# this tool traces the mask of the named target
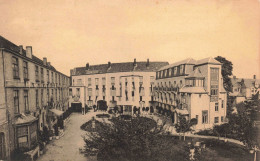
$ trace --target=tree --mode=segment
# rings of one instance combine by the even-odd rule
[[[215,59],[221,63],[222,63],[222,69],[221,73],[223,78],[223,82],[224,88],[227,92],[227,117],[229,117],[229,116],[232,112],[232,106],[231,101],[229,97],[229,92],[232,92],[232,85],[230,77],[231,76],[233,75],[233,66],[232,62],[223,57],[219,56],[215,57]]]
[[[182,116],[179,117],[179,121],[178,124],[175,125],[176,131],[176,132],[181,133],[183,133],[184,139],[185,142],[185,133],[189,131],[190,131],[192,126],[197,124],[197,120],[198,119],[194,118],[189,121],[190,120],[186,120],[185,116],[180,115]]]
[[[121,119],[115,118],[112,119],[110,124],[104,123],[101,124],[102,127],[98,130],[92,133],[91,132],[84,138],[85,142],[85,155],[97,154],[97,159],[100,161],[106,160],[107,161],[119,161],[154,160],[159,159],[158,152],[164,149],[168,149],[170,145],[166,139],[162,144],[160,138],[163,131],[163,126],[166,124],[159,125],[153,120],[148,118],[142,117],[132,118],[130,121],[125,121]]]
[[[231,130],[230,134],[234,137],[232,138],[238,139],[241,141],[250,148],[254,145],[258,145],[259,143],[257,139],[258,134],[259,130],[257,126],[255,126],[255,123],[259,117],[258,115],[260,110],[260,101],[257,99],[248,102],[244,102],[237,105],[237,112],[236,114],[232,114],[230,115],[228,124],[229,124]]]

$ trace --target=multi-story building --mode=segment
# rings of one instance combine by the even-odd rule
[[[33,55],[32,48],[31,46],[27,46],[25,51],[22,46],[18,46],[11,42],[0,36],[0,95],[1,93],[0,102],[0,160],[4,159],[8,159],[14,150],[27,151],[34,149],[38,147],[38,138],[37,131],[42,130],[44,126],[52,129],[49,116],[55,115],[58,110],[65,111],[68,109],[68,88],[70,84],[69,77],[57,71],[47,60],[47,58],[40,59]]]
[[[118,106],[120,110],[126,113],[132,113],[134,107],[139,108],[146,107],[150,107],[152,103],[153,99],[152,91],[153,89],[155,78],[155,71],[164,66],[169,64],[166,62],[149,62],[149,58],[146,62],[137,62],[134,58],[134,62],[120,63],[112,63],[96,65],[90,66],[87,62],[86,67],[80,67],[72,69],[71,72],[72,85],[70,88],[70,106],[78,106],[83,108],[86,106],[90,107],[96,105],[97,107],[97,102],[101,100],[105,101],[109,107],[113,107]]]
[[[158,103],[156,108],[159,112],[171,115],[173,123],[178,123],[179,116],[183,116],[189,120],[196,118],[198,123],[195,128],[200,129],[210,128],[214,125],[222,124],[225,120],[226,114],[226,107],[227,97],[225,89],[223,87],[223,79],[221,73],[221,64],[216,60],[212,58],[208,58],[196,61],[196,60],[190,58],[185,60],[163,67],[156,72],[156,80],[154,90],[155,99]]]
[[[236,78],[236,76],[233,76],[233,78],[231,78],[232,87],[232,91],[229,95],[231,99],[233,105],[235,105],[246,100],[248,100],[252,98],[252,96],[253,96],[260,92],[260,80],[258,79],[256,79],[256,74],[255,76],[254,74],[253,79],[241,78]]]

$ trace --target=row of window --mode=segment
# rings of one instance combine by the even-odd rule
[[[58,89],[51,89],[51,91],[48,89],[47,88],[46,96],[47,102],[48,102],[56,96],[55,99],[57,101],[63,99],[63,97],[62,90]],[[45,104],[44,103],[44,89],[39,89],[41,90],[36,89],[35,92],[35,104],[38,109],[39,107],[40,102],[41,100],[41,105]],[[19,95],[20,90],[15,90],[13,91],[14,109],[14,113],[18,114],[22,111],[20,111],[20,107],[19,100],[20,100]],[[23,96],[24,108],[25,112],[29,111],[29,101],[28,90],[23,90]],[[51,96],[50,93],[50,91],[51,92]],[[55,96],[54,94],[55,91]],[[40,97],[42,98],[39,98]]]
[[[202,124],[207,124],[208,122],[208,110],[203,110],[202,113]],[[219,123],[219,117],[214,117],[214,123]],[[224,116],[221,116],[221,122],[224,122]],[[198,120],[198,115],[196,115],[196,119]]]
[[[82,79],[77,79],[76,81],[77,85],[83,85]],[[111,85],[115,85],[115,77],[111,77],[110,79],[111,81]],[[91,86],[92,84],[92,79],[90,78],[88,78],[88,86]],[[105,85],[106,83],[106,79],[104,76],[102,79],[102,85]],[[99,85],[99,78],[95,78],[95,85]],[[143,82],[143,78],[141,75],[139,78],[139,83],[142,84]],[[154,76],[150,76],[150,82],[154,82]],[[128,83],[128,76],[127,78],[126,76],[125,81],[126,87]],[[132,77],[132,82],[134,82],[134,77]],[[73,83],[75,86],[74,82],[75,83],[73,78]],[[120,85],[121,83],[121,77],[120,79]]]
[[[48,70],[46,70],[47,82],[55,83],[57,83],[61,84],[61,81],[64,85],[65,84],[69,83],[69,79],[61,75]],[[20,79],[19,70],[19,62],[17,57],[12,57],[12,61],[13,77],[15,79]],[[44,83],[44,68],[39,68],[39,66],[35,65],[35,80],[36,82],[40,82]],[[23,61],[23,76],[25,80],[29,80],[29,70],[28,63],[27,61]],[[50,76],[51,73],[51,78]],[[55,82],[53,81],[55,80]],[[54,78],[55,76],[55,79]]]
[[[181,65],[170,68],[156,72],[156,79],[159,79],[172,77],[185,75],[185,65],[183,65],[185,64]]]

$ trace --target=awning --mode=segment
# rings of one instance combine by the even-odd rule
[[[22,113],[22,114],[15,119],[15,125],[18,125],[31,123],[37,120],[37,118],[29,114],[27,114],[27,115]]]
[[[51,109],[49,110],[55,114],[55,115],[60,116],[65,112],[60,110],[55,109]]]
[[[188,110],[184,110],[176,109],[174,110],[179,114],[184,115],[188,115],[189,114]]]

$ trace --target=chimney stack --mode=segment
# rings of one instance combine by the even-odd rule
[[[136,58],[134,58],[134,61],[133,66],[136,66],[137,65],[136,60]]]
[[[111,62],[109,60],[108,64],[108,68],[111,68]]]
[[[147,62],[146,67],[150,66],[149,65],[149,59],[147,59]]]
[[[86,70],[89,70],[89,63],[87,63],[86,66]]]
[[[19,52],[22,56],[23,54],[23,45],[19,45],[19,50],[20,48]]]
[[[50,66],[51,66],[51,62],[47,62],[47,65]]]
[[[253,79],[256,79],[256,75],[253,75]]]
[[[26,46],[26,56],[31,59],[32,59],[32,46]]]
[[[46,67],[47,63],[47,58],[45,57],[43,57],[43,63]]]

